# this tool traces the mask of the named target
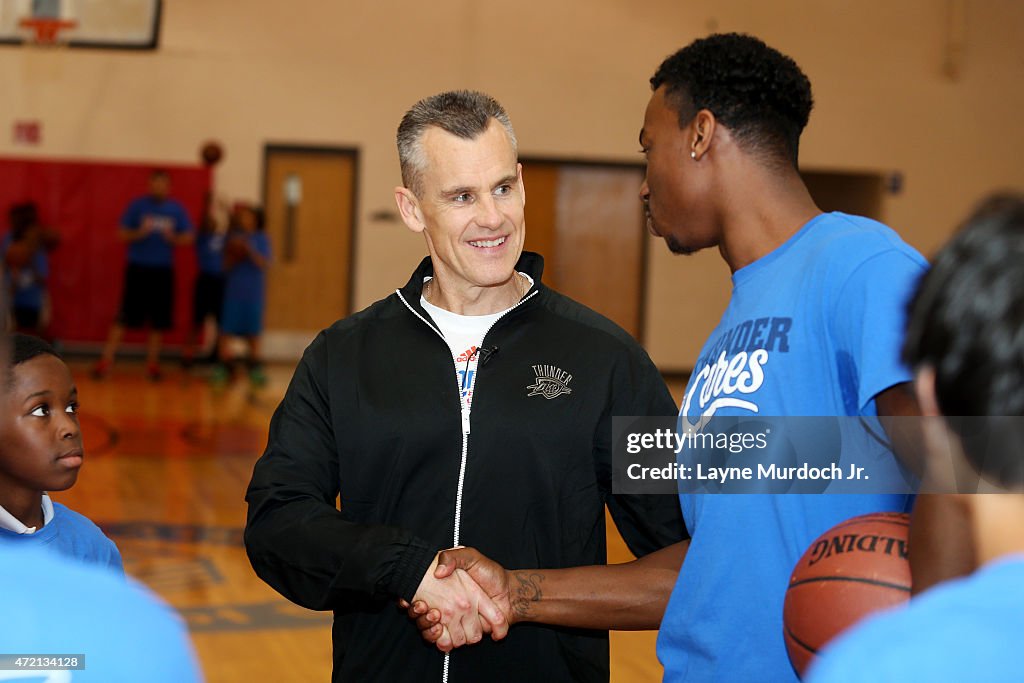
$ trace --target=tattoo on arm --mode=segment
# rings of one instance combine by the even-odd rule
[[[532,603],[539,602],[542,598],[542,593],[540,585],[544,580],[544,574],[535,572],[521,571],[514,573],[515,584],[512,590],[511,607],[519,619],[527,619],[534,616]]]

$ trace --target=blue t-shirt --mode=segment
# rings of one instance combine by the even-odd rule
[[[49,275],[48,257],[44,248],[37,247],[27,267],[22,267],[16,277],[12,277],[12,273],[5,271],[5,281],[11,294],[11,303],[14,307],[38,310],[42,308],[45,291],[45,282]],[[2,245],[2,251],[5,256],[12,243],[11,235],[7,235],[4,239]]]
[[[6,541],[14,548],[23,547],[44,547],[62,555],[112,570],[120,574],[124,573],[121,556],[115,544],[89,519],[59,503],[53,502],[53,518],[40,529],[31,534],[18,534],[6,529],[0,528],[0,541]]]
[[[173,267],[173,248],[171,237],[192,231],[192,223],[183,206],[173,198],[158,200],[151,196],[147,195],[133,200],[126,209],[121,220],[121,226],[130,230],[139,230],[145,225],[151,226],[154,230],[145,238],[129,244],[127,259],[130,264],[155,267]]]
[[[226,307],[232,303],[263,304],[265,297],[265,271],[257,266],[252,260],[246,258],[226,270],[224,299]],[[255,232],[243,235],[255,251],[269,261],[271,254],[270,242],[266,234],[262,232]],[[238,236],[229,234],[228,240]]]
[[[223,274],[223,250],[226,236],[222,233],[203,231],[196,236],[195,245],[198,269],[200,273],[219,275]]]
[[[973,575],[941,584],[912,599],[907,607],[895,608],[865,620],[826,647],[808,671],[806,679],[809,683],[903,683],[907,681],[926,681],[933,683],[976,681],[995,683],[1023,680],[1024,672],[1020,649],[1024,632],[1024,555],[1019,554],[999,559],[985,566]]]
[[[7,542],[0,538],[0,585],[5,587],[2,600],[4,618],[0,620],[0,643],[5,654],[85,655],[84,670],[67,670],[67,676],[59,679],[71,683],[195,683],[203,680],[187,631],[180,617],[140,584],[96,567],[68,561],[52,553]],[[54,679],[37,670],[14,671],[6,670],[0,676],[6,683],[40,683]]]
[[[815,217],[776,250],[734,273],[731,303],[703,348],[684,395],[681,416],[692,425],[711,415],[816,416],[875,415],[874,395],[911,377],[899,360],[906,304],[914,285],[928,263],[889,228],[864,218],[835,213]],[[682,511],[692,539],[658,637],[658,653],[668,681],[797,681],[784,646],[782,616],[784,595],[793,566],[815,538],[843,519],[873,511],[909,509],[910,496],[784,494],[780,495],[701,494],[680,496]]]

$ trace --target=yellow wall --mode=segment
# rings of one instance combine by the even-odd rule
[[[514,120],[524,155],[638,160],[636,139],[648,93],[647,79],[664,56],[710,30],[752,32],[794,57],[810,76],[818,102],[801,149],[804,168],[903,172],[906,191],[885,201],[886,219],[920,249],[931,253],[978,196],[995,187],[1024,187],[1024,141],[1019,122],[1024,111],[1024,4],[1015,0],[711,0],[627,2],[623,0],[523,0],[501,3],[459,0],[425,2],[326,0],[166,0],[160,50],[142,53],[83,50],[45,51],[0,47],[0,73],[8,122],[36,117],[43,122],[44,144],[34,149],[14,146],[7,135],[0,139],[0,154],[194,163],[199,142],[211,137],[224,141],[228,156],[217,172],[218,189],[233,198],[260,199],[262,147],[267,142],[352,146],[361,149],[356,291],[356,306],[364,306],[401,284],[425,250],[421,242],[397,223],[371,220],[373,212],[392,208],[392,186],[399,180],[392,136],[402,113],[414,100],[442,89],[465,87],[487,90],[505,104]],[[727,273],[716,253],[673,258],[657,243],[651,250],[646,338],[653,357],[668,370],[688,367],[727,297]],[[958,77],[943,73],[951,7],[966,17],[951,32],[964,46]]]

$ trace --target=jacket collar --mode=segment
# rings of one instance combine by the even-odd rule
[[[414,307],[422,312],[419,302],[422,294],[424,277],[433,276],[433,266],[430,256],[425,256],[406,285],[399,291],[408,304]],[[515,270],[528,274],[533,280],[533,285],[526,295],[534,291],[542,291],[544,287],[541,280],[544,262],[542,256],[534,252],[523,251],[515,266]]]

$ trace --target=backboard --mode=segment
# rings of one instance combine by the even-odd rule
[[[159,42],[159,31],[163,0],[0,0],[0,44],[17,45],[29,45],[56,42],[72,47],[149,50],[156,48]]]

